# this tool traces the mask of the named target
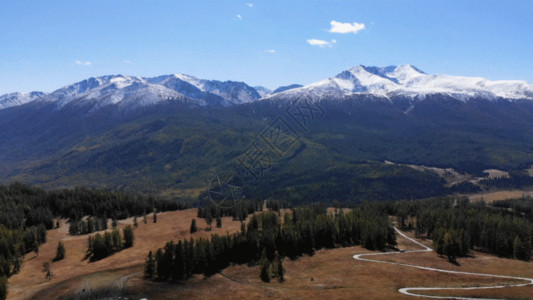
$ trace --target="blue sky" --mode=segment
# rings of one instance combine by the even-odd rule
[[[329,77],[358,64],[377,66],[411,64],[431,74],[478,76],[494,79],[520,79],[533,82],[533,17],[533,0],[482,1],[426,0],[308,1],[221,1],[169,1],[156,0],[136,1],[104,0],[80,1],[46,1],[2,0],[0,4],[0,94],[17,91],[24,92],[38,90],[49,92],[68,84],[93,76],[116,74],[143,76],[182,73],[208,79],[244,81],[251,85],[262,85],[271,88],[294,83],[308,84]]]

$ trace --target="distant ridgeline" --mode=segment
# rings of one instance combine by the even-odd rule
[[[410,65],[383,67],[356,66],[319,82],[302,87],[290,86],[271,93],[263,89],[257,90],[242,82],[204,80],[181,74],[145,78],[121,75],[90,78],[49,93],[13,94],[0,96],[0,182],[18,181],[37,184],[48,188],[81,186],[127,190],[130,185],[143,192],[174,193],[183,198],[196,199],[212,177],[229,171],[241,177],[249,199],[264,198],[283,199],[299,204],[317,201],[361,201],[413,199],[477,191],[489,187],[521,187],[533,185],[533,180],[525,171],[533,164],[531,144],[533,140],[533,85],[523,81],[492,81],[480,78],[427,74]],[[473,183],[468,180],[451,184],[436,173],[411,168],[406,165],[453,169],[461,174],[482,177],[485,169],[497,169],[509,173],[510,177]]]

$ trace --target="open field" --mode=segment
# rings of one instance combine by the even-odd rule
[[[320,299],[352,299],[356,298],[375,299],[405,299],[414,298],[399,293],[397,289],[405,287],[438,286],[444,287],[483,286],[517,283],[515,280],[487,278],[477,276],[440,273],[400,266],[355,260],[352,255],[371,252],[361,247],[353,247],[318,251],[312,256],[305,256],[293,261],[285,259],[286,281],[282,283],[275,281],[264,283],[260,280],[258,266],[237,265],[229,267],[221,273],[207,278],[198,274],[186,282],[179,283],[151,282],[142,279],[143,263],[148,251],[163,246],[169,239],[188,238],[191,219],[197,215],[195,209],[158,214],[158,223],[154,224],[150,215],[146,225],[140,220],[139,228],[135,230],[135,246],[97,262],[89,263],[84,258],[87,236],[71,237],[64,232],[67,226],[49,232],[48,242],[42,246],[37,258],[33,252],[27,255],[21,272],[9,279],[9,299],[55,299],[68,295],[76,295],[78,300],[90,295],[107,296],[128,296],[134,299],[216,299],[271,298],[290,299],[297,298]],[[533,277],[533,263],[501,258],[477,252],[473,253],[472,257],[458,259],[458,264],[454,265],[432,253],[404,253],[400,255],[383,255],[378,259],[452,270]],[[507,298],[526,298],[533,294],[533,286],[519,288],[509,288],[480,291],[438,291],[426,293],[437,295],[464,295]],[[55,276],[48,282],[40,270],[43,262],[52,260],[59,239],[64,241],[67,251],[67,259],[52,264],[52,271]],[[224,217],[222,230],[214,228],[213,232],[223,233],[239,230],[241,224]],[[418,245],[398,236],[398,248],[408,250],[421,249]],[[193,236],[206,237],[212,233],[201,230]],[[204,220],[197,220],[200,228],[206,227]],[[122,227],[132,219],[119,222]],[[430,241],[421,241],[429,245]]]
[[[94,262],[84,259],[87,246],[88,235],[74,236],[68,236],[68,224],[61,220],[61,228],[48,231],[47,242],[40,247],[38,257],[32,252],[27,254],[20,272],[9,279],[9,299],[34,299],[34,295],[38,294],[47,299],[53,299],[60,294],[92,289],[96,287],[105,286],[123,276],[142,270],[145,259],[149,251],[162,247],[167,241],[192,237],[189,232],[191,220],[196,217],[196,209],[162,213],[157,213],[157,223],[153,223],[151,214],[147,217],[148,223],[144,225],[142,217],[138,218],[139,227],[134,230],[136,240],[133,248],[126,249],[107,258]],[[215,228],[210,232],[203,230],[208,227],[202,219],[197,219],[199,231],[192,236],[197,237],[207,237],[214,233],[223,234],[240,230],[240,222],[234,221],[229,216],[222,220],[222,228]],[[41,271],[43,263],[52,261],[55,256],[57,244],[60,239],[64,242],[66,250],[66,256],[64,260],[52,263],[52,270],[54,277],[49,282]],[[129,224],[133,224],[133,218],[119,221],[118,227],[122,228]]]
[[[483,193],[473,194],[468,196],[469,200],[473,202],[484,200],[486,203],[490,203],[496,201],[509,199],[514,198],[529,197],[533,197],[533,191],[515,190],[506,190],[504,191],[489,192]]]

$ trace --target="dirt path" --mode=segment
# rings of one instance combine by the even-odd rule
[[[465,275],[478,276],[506,279],[521,280],[526,281],[526,283],[488,286],[484,287],[453,287],[449,288],[435,287],[408,287],[399,289],[400,293],[411,296],[438,299],[490,299],[488,298],[474,298],[464,297],[442,296],[436,296],[424,295],[413,293],[415,291],[427,291],[450,290],[473,290],[492,289],[508,287],[520,287],[533,284],[533,278],[489,274],[455,271],[408,264],[384,261],[366,258],[362,256],[396,255],[404,253],[429,252],[433,251],[433,249],[428,247],[417,241],[407,236],[395,227],[395,229],[398,234],[423,248],[419,250],[410,250],[403,252],[370,253],[364,254],[358,254],[353,256],[354,259],[358,260],[396,265],[410,267],[425,270],[446,273]]]

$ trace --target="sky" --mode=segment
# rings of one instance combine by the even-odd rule
[[[456,0],[398,0],[340,1],[334,0],[270,1],[134,0],[48,1],[0,0],[0,93],[39,91],[50,92],[69,84],[91,77],[118,74],[148,77],[166,74],[182,73],[205,79],[244,81],[252,86],[261,85],[272,89],[293,83],[308,84],[333,76],[356,65],[381,66],[411,64],[429,74],[445,74],[483,77],[494,80],[507,79],[533,81],[533,17],[533,0],[482,1]]]

